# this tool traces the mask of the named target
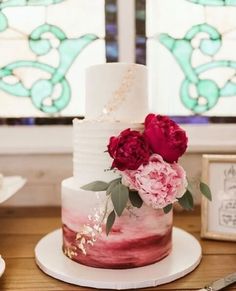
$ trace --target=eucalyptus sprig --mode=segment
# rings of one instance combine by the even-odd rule
[[[131,190],[126,186],[121,183],[121,178],[117,178],[108,183],[101,181],[95,181],[85,185],[80,188],[87,191],[92,191],[97,192],[106,191],[106,195],[108,196],[104,214],[104,220],[106,216],[108,209],[108,202],[110,197],[113,206],[113,210],[109,214],[107,218],[106,226],[106,230],[107,236],[115,222],[116,216],[120,217],[127,206],[127,205],[130,200],[131,205],[137,208],[141,207],[144,201],[140,197],[137,191]]]
[[[107,189],[109,185],[108,183],[101,181],[96,181],[92,182],[81,187],[81,189],[88,191],[100,192],[103,191],[107,190]]]
[[[180,198],[178,198],[178,203],[186,210],[193,210],[194,206],[194,202],[192,193],[187,189],[183,196]]]
[[[200,185],[199,185],[201,193],[210,201],[212,201],[212,196],[211,191],[208,185],[203,182],[200,182]]]
[[[102,221],[103,222],[107,216],[106,227],[106,234],[108,235],[114,224],[117,216],[120,217],[127,206],[129,201],[133,207],[139,208],[143,205],[143,201],[139,195],[137,191],[130,189],[122,183],[121,178],[117,178],[108,183],[103,181],[95,181],[85,185],[80,188],[87,191],[92,191],[97,192],[106,191],[107,201],[105,206],[104,215]],[[188,185],[186,191],[182,197],[177,199],[179,204],[186,210],[192,210],[194,206],[193,193],[193,188],[190,182],[188,180]],[[212,199],[211,191],[207,184],[200,182],[199,187],[201,192],[207,199],[211,201]],[[163,208],[164,213],[168,213],[173,209],[173,204],[170,204]],[[112,210],[107,217],[108,207],[108,202],[111,200],[113,206]]]
[[[193,188],[189,180],[188,181],[188,185],[186,191],[182,197],[178,199],[178,203],[186,210],[193,210],[194,206],[193,193]],[[212,201],[212,196],[211,191],[208,185],[202,182],[199,183],[199,188],[202,195],[203,195],[210,201]]]
[[[167,214],[172,210],[173,206],[173,204],[171,204],[167,205],[167,206],[163,208],[164,213]]]
[[[106,231],[107,237],[114,224],[116,216],[114,209],[113,209],[108,216],[106,224]]]

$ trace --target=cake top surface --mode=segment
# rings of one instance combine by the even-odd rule
[[[145,66],[137,64],[121,63],[107,63],[105,64],[96,65],[87,69],[86,74],[86,119],[124,120],[129,121],[138,122],[142,120],[148,111],[147,75],[147,69]]]

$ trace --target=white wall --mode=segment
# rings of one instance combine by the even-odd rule
[[[0,134],[1,138],[0,147],[0,171],[5,175],[21,175],[28,180],[26,186],[7,202],[2,206],[37,206],[42,205],[46,206],[55,205],[60,205],[60,184],[63,179],[72,176],[72,126],[52,126],[50,127],[0,127]],[[184,126],[189,136],[189,145],[188,152],[180,161],[192,181],[199,181],[201,174],[201,158],[202,154],[211,153],[231,154],[236,153],[236,125],[212,125],[208,126]],[[199,196],[195,198],[199,202]]]

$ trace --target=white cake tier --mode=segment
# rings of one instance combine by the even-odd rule
[[[86,119],[104,119],[142,122],[148,112],[147,74],[147,69],[145,66],[136,64],[116,63],[108,63],[105,64],[93,66],[87,69],[86,74]]]
[[[109,143],[110,137],[119,135],[120,132],[128,128],[137,129],[135,130],[140,130],[144,127],[139,123],[110,122],[106,121],[91,121],[74,119],[73,124],[74,141],[73,162],[73,177],[77,180],[78,186],[81,186],[91,182],[99,180],[108,182],[118,177],[118,174],[111,170],[112,160],[107,152],[107,146]]]

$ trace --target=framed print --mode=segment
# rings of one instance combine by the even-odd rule
[[[202,223],[201,232],[201,236],[205,238],[220,240],[225,240],[236,241],[236,155],[203,155],[203,159],[202,180],[210,187],[212,194],[212,200],[210,203],[204,196],[202,199],[202,206],[201,217]]]

